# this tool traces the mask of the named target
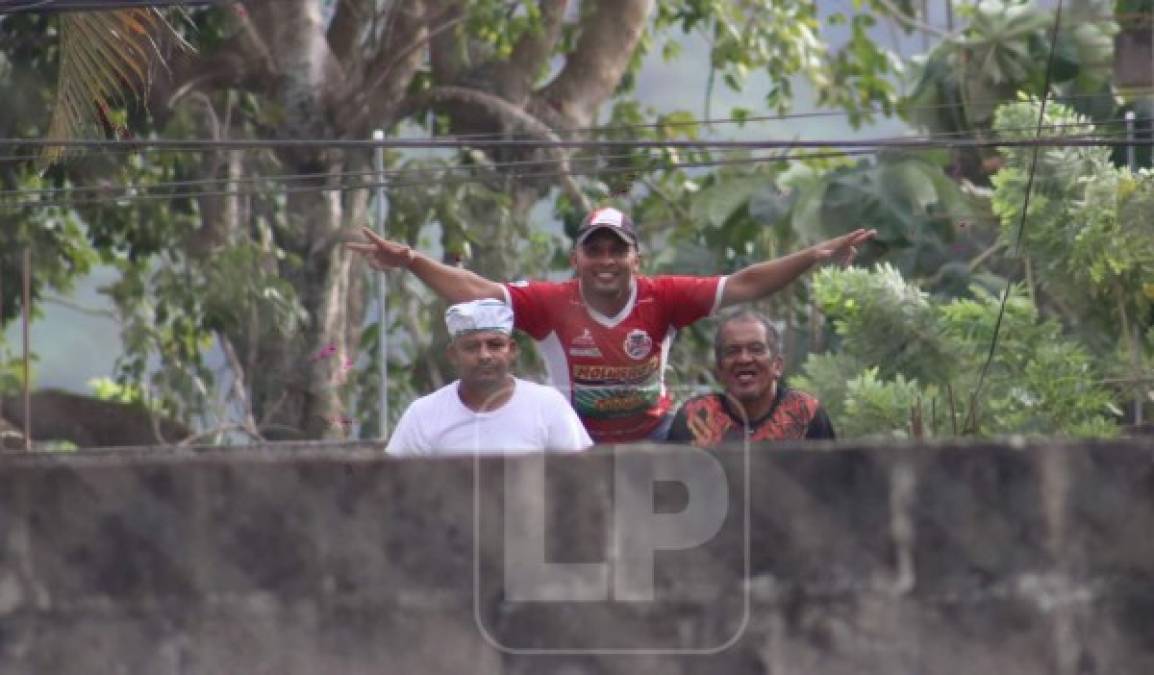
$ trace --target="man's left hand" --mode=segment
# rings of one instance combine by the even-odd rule
[[[847,234],[817,244],[812,247],[815,263],[820,263],[828,261],[844,266],[849,265],[857,254],[858,247],[875,237],[878,232],[874,229],[861,228]]]

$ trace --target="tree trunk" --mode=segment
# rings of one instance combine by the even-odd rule
[[[297,335],[278,335],[262,331],[253,358],[245,359],[254,366],[247,375],[251,384],[254,416],[263,435],[272,439],[301,438],[340,438],[345,432],[344,420],[350,415],[342,398],[343,385],[357,357],[361,324],[365,312],[362,274],[354,270],[351,256],[341,246],[343,224],[364,221],[367,199],[356,195],[346,204],[338,190],[291,192],[286,203],[285,230],[295,234],[279,242],[291,256],[279,266],[280,276],[291,284],[310,319]],[[310,182],[309,187],[340,185],[337,166],[332,166],[327,176]]]
[[[340,247],[343,225],[363,219],[364,199],[352,200],[362,212],[346,214],[340,174],[347,164],[343,153],[321,147],[286,145],[277,152],[286,173],[315,175],[311,180],[293,183],[293,191],[288,193],[280,227],[275,228],[278,245],[290,255],[277,266],[280,276],[291,284],[310,320],[294,335],[277,335],[261,329],[257,341],[241,335],[232,342],[256,350],[241,357],[253,370],[245,374],[252,387],[251,403],[258,427],[267,438],[333,438],[345,435],[347,412],[342,401],[342,386],[354,359],[364,308],[359,276],[352,275],[350,255]],[[276,134],[283,138],[340,138],[338,99],[346,86],[344,71],[328,42],[318,0],[279,0],[249,4],[256,40],[266,43],[278,77],[266,85],[284,113]]]

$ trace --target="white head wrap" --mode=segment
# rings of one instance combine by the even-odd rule
[[[514,319],[512,310],[508,305],[501,301],[493,299],[482,299],[463,303],[456,304],[448,308],[445,315],[446,326],[451,337],[456,337],[464,333],[478,331],[496,331],[511,335]]]

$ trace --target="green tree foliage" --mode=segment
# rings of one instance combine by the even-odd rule
[[[92,129],[107,130],[115,134],[123,133],[125,126],[121,114],[131,100],[145,96],[154,70],[163,60],[160,44],[187,46],[159,9],[143,7],[97,12],[64,12],[59,17],[59,64],[55,102],[47,136],[53,139],[73,139]],[[41,154],[41,163],[48,164],[62,157],[66,148],[47,146]]]
[[[864,263],[885,260],[910,277],[928,279],[933,290],[962,294],[971,281],[969,268],[959,260],[959,251],[969,251],[963,231],[984,209],[941,170],[941,163],[933,154],[892,151],[880,151],[875,158],[837,164],[823,171],[803,164],[793,167],[777,186],[787,199],[782,215],[803,241],[813,243],[861,227],[874,228],[879,232],[871,247],[862,253]]]
[[[1065,3],[1056,37],[1054,31],[1057,16],[1054,8],[1023,0],[984,0],[978,3],[958,5],[958,12],[967,23],[957,34],[947,35],[931,52],[915,61],[914,89],[898,106],[904,117],[916,126],[932,133],[985,137],[993,123],[994,111],[1000,104],[1014,100],[1019,91],[1038,96],[1046,83],[1055,97],[1067,97],[1084,113],[1103,120],[1115,114],[1110,82],[1113,59],[1113,37],[1118,29],[1109,0],[1074,0]],[[971,150],[956,151],[951,172],[984,184],[991,155]]]
[[[894,55],[881,48],[869,31],[877,23],[871,12],[835,12],[825,19],[831,25],[849,26],[849,39],[839,48],[833,50],[823,36],[818,2],[733,2],[729,0],[680,0],[658,3],[655,28],[680,27],[683,33],[701,31],[710,42],[711,63],[729,88],[740,92],[749,73],[761,70],[769,75],[772,82],[765,98],[766,108],[782,113],[790,109],[793,98],[793,78],[801,76],[814,86],[818,104],[845,110],[854,126],[872,118],[878,108],[889,115],[897,100],[892,75],[897,71],[898,61]],[[676,53],[679,49],[666,46],[665,54]]]
[[[988,129],[998,104],[1013,99],[1019,91],[1038,94],[1049,73],[1049,84],[1059,96],[1069,96],[1087,112],[1112,113],[1113,105],[1108,98],[1113,52],[1112,38],[1118,29],[1108,0],[1081,0],[1065,3],[1056,41],[1052,39],[1056,16],[1054,9],[1023,0],[985,0],[979,3],[957,7],[967,24],[958,34],[948,36],[926,56],[916,75],[916,87],[903,105],[908,118],[923,128],[937,132],[955,132]],[[1103,101],[1092,98],[1103,94],[1107,108],[1101,109]],[[1055,51],[1052,69],[1050,55],[1052,43]]]
[[[1141,399],[1149,398],[1154,349],[1149,332],[1154,323],[1154,226],[1149,215],[1154,212],[1154,175],[1147,168],[1135,173],[1111,163],[1109,147],[1061,147],[1039,150],[1027,221],[1020,217],[1034,151],[1027,148],[1005,148],[1006,165],[994,178],[993,206],[1001,221],[1001,237],[1009,245],[1021,240],[1021,253],[1030,261],[1042,305],[1073,327],[1096,352],[1103,354],[1107,370],[1115,377],[1131,380],[1130,390]],[[998,109],[995,129],[1010,138],[1023,138],[1022,125],[1026,119],[1038,120],[1039,103],[1024,101]],[[1056,126],[1046,136],[1094,133],[1093,127],[1074,130],[1089,121],[1065,106],[1047,106],[1045,124]]]
[[[972,297],[947,300],[928,296],[904,280],[893,267],[882,265],[873,270],[824,268],[814,279],[814,293],[820,307],[833,323],[839,342],[834,354],[813,355],[803,364],[797,386],[818,394],[845,436],[909,436],[911,414],[920,410],[928,436],[1019,433],[1043,435],[1108,436],[1117,432],[1111,415],[1118,412],[1111,391],[1101,383],[1102,376],[1085,347],[1064,336],[1058,322],[1042,319],[1021,287],[1012,289],[1001,329],[1001,338],[977,402],[969,396],[977,387],[997,318],[1000,297],[975,286]]]

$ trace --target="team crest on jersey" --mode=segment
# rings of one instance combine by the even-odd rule
[[[625,353],[631,358],[637,360],[643,359],[648,356],[652,348],[653,343],[648,333],[640,329],[634,329],[627,334],[623,345]]]

